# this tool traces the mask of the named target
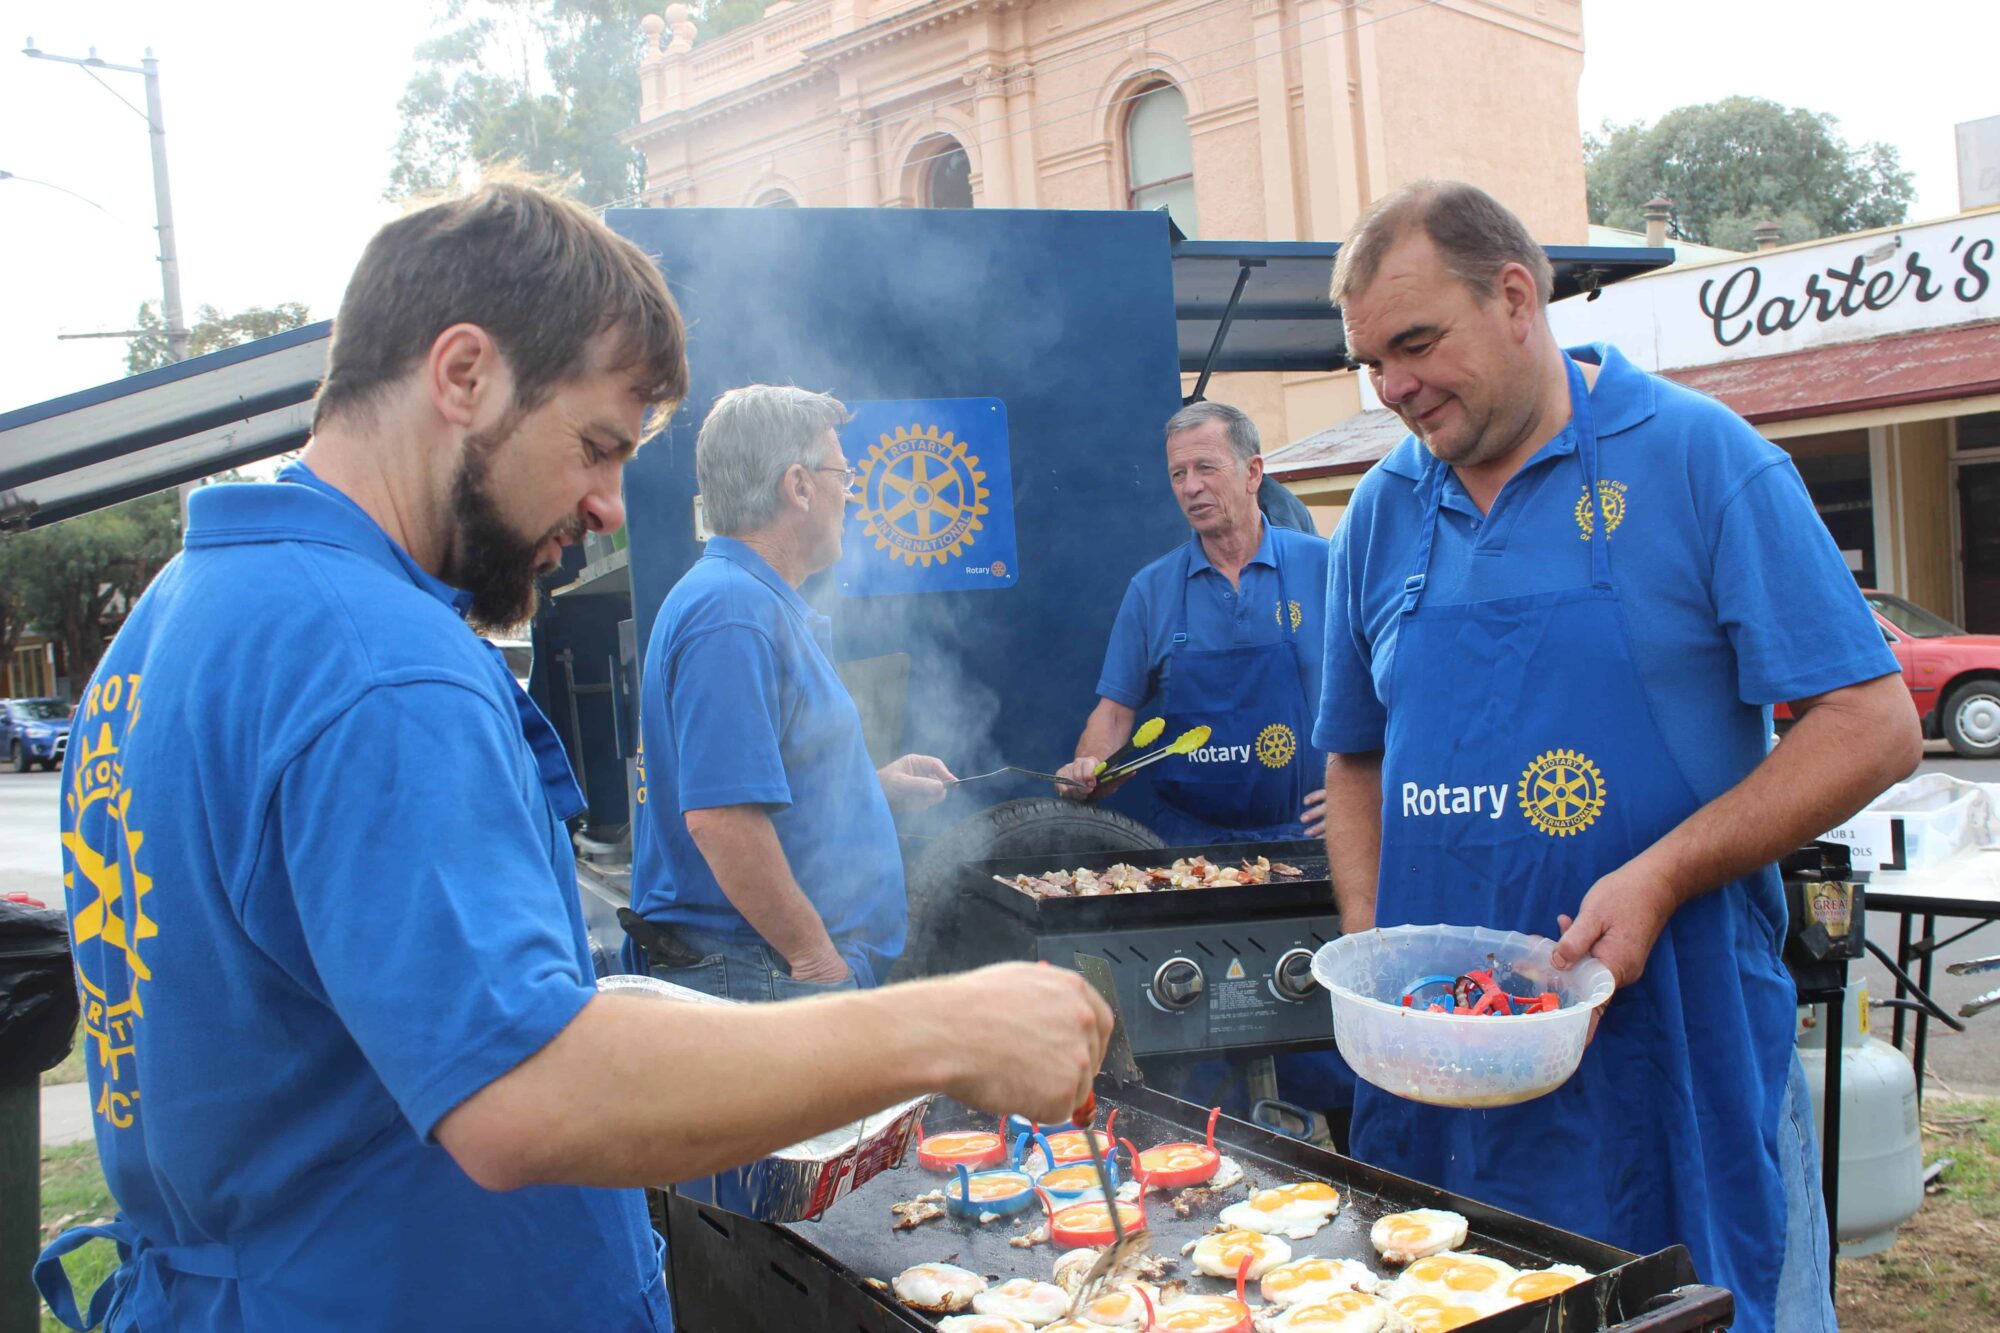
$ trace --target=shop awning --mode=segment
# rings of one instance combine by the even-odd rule
[[[1182,373],[1258,371],[1325,371],[1346,368],[1344,336],[1329,291],[1338,242],[1241,242],[1176,240],[1173,250],[1173,283]],[[1671,265],[1676,255],[1672,249],[1548,245],[1546,252],[1555,271],[1555,299],[1598,291],[1621,280]]]
[[[1828,416],[2000,393],[2000,320],[1982,322],[1827,346],[1767,357],[1666,371],[1668,377],[1717,398],[1754,424]]]
[[[309,436],[315,394],[325,366],[332,325],[320,322],[0,415],[0,530],[37,527],[300,447]]]

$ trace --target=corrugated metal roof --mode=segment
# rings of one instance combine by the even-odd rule
[[[1667,371],[1666,376],[1717,398],[1753,423],[1765,423],[2000,393],[2000,320],[1983,322],[1819,347],[1784,354]]]
[[[1385,408],[1366,411],[1311,434],[1267,455],[1266,472],[1284,481],[1362,472],[1384,457],[1409,431],[1395,413]]]

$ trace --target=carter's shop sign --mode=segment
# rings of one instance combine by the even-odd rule
[[[1695,266],[1613,285],[1593,304],[1574,298],[1551,307],[1551,321],[1561,342],[1611,341],[1645,369],[1672,369],[1782,354],[1822,346],[2000,318],[2000,210],[1978,215]]]

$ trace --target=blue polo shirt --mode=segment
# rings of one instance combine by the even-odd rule
[[[1603,367],[1590,396],[1600,443],[1599,504],[1587,506],[1574,438],[1567,429],[1533,455],[1482,516],[1454,473],[1446,477],[1425,595],[1426,606],[1474,603],[1589,583],[1589,524],[1606,520],[1611,564],[1643,686],[1674,761],[1704,803],[1732,787],[1767,751],[1770,706],[1895,673],[1898,667],[1789,457],[1716,400],[1635,367],[1613,348],[1593,344],[1568,353]],[[1381,750],[1389,706],[1422,706],[1390,696],[1404,581],[1412,571],[1423,514],[1419,486],[1428,452],[1415,437],[1407,437],[1360,482],[1335,536],[1326,600],[1324,682],[1313,740],[1330,753]],[[1549,681],[1548,689],[1578,691],[1588,681]],[[1468,663],[1465,689],[1479,689],[1477,664]]]
[[[762,557],[744,543],[719,535],[668,595],[655,622],[647,652],[641,714],[648,796],[635,826],[634,909],[649,920],[758,937],[729,902],[687,829],[684,817],[689,811],[739,805],[761,806],[770,817],[796,882],[819,913],[835,945],[865,987],[883,978],[904,947],[907,913],[902,860],[893,819],[865,742],[858,712],[831,659],[831,626]]]
[[[1264,646],[1283,640],[1286,632],[1281,613],[1293,620],[1308,703],[1321,697],[1322,600],[1330,560],[1327,540],[1266,521],[1257,551],[1239,573],[1237,588],[1208,561],[1198,535],[1144,567],[1131,580],[1112,629],[1096,694],[1136,710],[1144,706],[1160,686],[1185,597],[1189,649],[1204,650]]]
[[[113,1329],[671,1328],[659,1249],[639,1192],[549,1186],[492,1194],[470,1180],[432,1136],[446,1113],[544,1047],[595,994],[564,819],[582,805],[555,735],[492,649],[462,623],[463,595],[424,572],[360,508],[298,464],[278,483],[210,487],[193,494],[185,548],[142,596],[87,688],[64,778],[64,859],[99,1155],[122,1214],[146,1240],[117,1280],[128,1283]]]

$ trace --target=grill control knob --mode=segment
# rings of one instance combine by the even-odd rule
[[[1171,1010],[1184,1010],[1197,1002],[1205,987],[1204,976],[1199,966],[1187,957],[1175,957],[1162,964],[1155,974],[1152,984],[1153,995],[1164,1008]]]
[[[1301,947],[1289,950],[1279,958],[1273,973],[1273,985],[1277,994],[1287,1001],[1302,1002],[1311,998],[1320,989],[1311,969],[1313,953]]]

